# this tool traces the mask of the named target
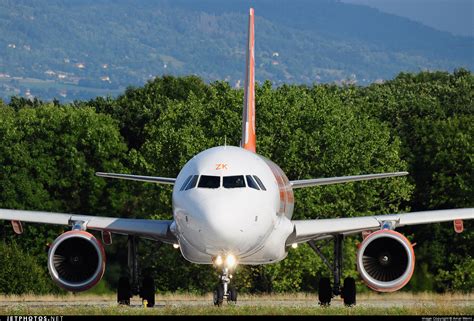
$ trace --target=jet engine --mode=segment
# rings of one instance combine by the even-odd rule
[[[101,243],[91,234],[85,231],[73,230],[62,234],[51,244],[48,255],[48,269],[53,281],[66,290],[76,292],[84,291],[92,287],[100,281],[105,271],[105,252]]]
[[[367,236],[360,245],[357,255],[357,268],[362,278],[371,289],[381,292],[392,292],[398,290],[407,284],[413,274],[415,263],[415,257],[412,245],[406,237],[399,233],[392,230],[385,229],[374,232]]]

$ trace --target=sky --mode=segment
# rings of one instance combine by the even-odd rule
[[[474,0],[341,0],[342,2],[366,5],[379,9],[381,11],[405,17],[422,23],[426,25],[442,31],[447,31],[453,34],[474,37]]]

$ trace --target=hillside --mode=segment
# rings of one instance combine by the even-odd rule
[[[130,85],[141,85],[151,78],[165,74],[183,75],[196,74],[208,81],[225,79],[233,86],[238,86],[243,77],[248,7],[252,5],[256,10],[256,77],[259,82],[269,78],[274,84],[347,81],[365,84],[381,79],[391,78],[400,71],[439,70],[452,70],[459,67],[473,69],[474,38],[456,37],[448,33],[440,32],[403,18],[383,13],[375,9],[328,0],[312,1],[308,0],[290,1],[277,0],[243,1],[222,1],[214,0],[192,1],[174,1],[90,0],[0,0],[0,97],[7,98],[12,95],[37,96],[43,99],[59,98],[65,100],[88,98],[109,93],[113,95]]]

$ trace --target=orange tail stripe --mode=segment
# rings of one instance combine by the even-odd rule
[[[248,45],[246,64],[246,69],[245,90],[242,133],[242,148],[255,152],[256,152],[256,141],[255,118],[255,67],[254,44],[254,9],[251,7],[249,15]]]

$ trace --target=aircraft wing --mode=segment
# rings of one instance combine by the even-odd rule
[[[376,179],[392,177],[403,176],[408,175],[408,172],[394,172],[392,173],[368,174],[364,175],[350,176],[337,177],[325,178],[309,179],[299,180],[294,180],[290,181],[293,189],[298,188],[308,187],[322,185],[326,185],[342,183],[355,181],[359,181]]]
[[[404,226],[440,222],[444,222],[458,220],[467,220],[474,219],[474,208],[465,208],[461,209],[438,210],[398,214],[343,218],[304,220],[293,220],[294,227],[294,231],[289,237],[286,244],[299,243],[332,237],[332,235],[339,234],[347,235],[359,233],[363,231],[379,230],[385,223],[392,224],[393,228]]]
[[[111,173],[95,172],[96,176],[109,178],[113,178],[129,180],[138,181],[157,183],[164,184],[174,185],[176,179],[174,178],[163,177],[147,176],[138,175],[124,174]]]
[[[127,235],[135,235],[140,237],[162,241],[168,243],[174,243],[178,241],[175,236],[170,230],[170,226],[173,221],[169,220],[130,219],[81,215],[35,211],[0,209],[0,220],[5,220],[49,224],[72,226],[79,222],[89,230],[107,231],[113,233]]]

